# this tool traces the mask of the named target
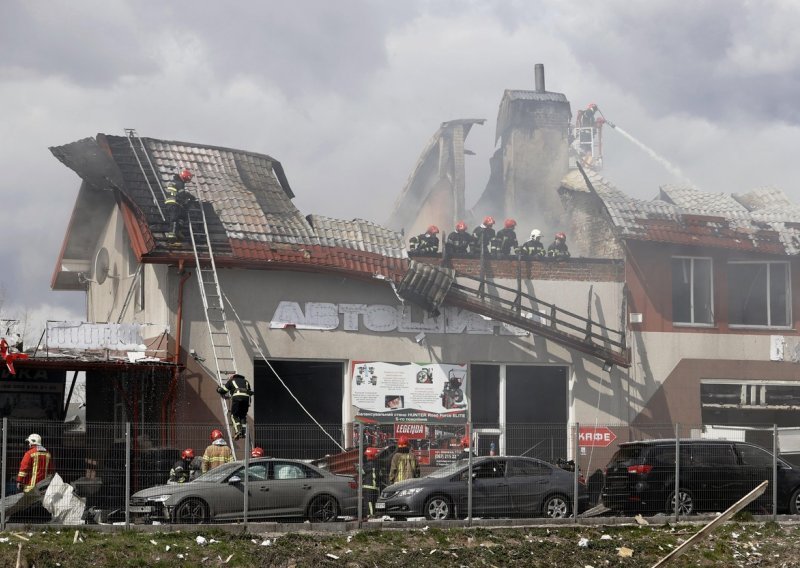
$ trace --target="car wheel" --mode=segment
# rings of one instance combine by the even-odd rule
[[[789,510],[791,514],[796,515],[800,514],[800,488],[797,488],[792,494],[789,504]]]
[[[443,496],[433,496],[426,501],[424,507],[424,514],[426,519],[431,520],[447,520],[453,518],[454,515],[453,506],[450,500]]]
[[[173,516],[173,522],[183,524],[207,523],[209,519],[209,512],[207,504],[203,501],[199,499],[187,499],[179,504],[174,511]]]
[[[308,507],[307,516],[308,520],[312,522],[330,522],[335,520],[339,515],[339,505],[337,501],[333,496],[327,495],[319,495],[312,500]]]
[[[566,518],[570,517],[570,506],[569,501],[564,495],[553,495],[546,499],[543,505],[543,513],[545,517],[557,519]]]
[[[686,516],[691,515],[695,512],[694,508],[693,497],[689,490],[681,488],[678,492],[678,512],[679,516]],[[674,492],[668,500],[666,505],[667,513],[674,513],[675,509],[675,495]]]

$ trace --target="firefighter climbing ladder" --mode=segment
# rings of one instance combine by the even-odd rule
[[[197,188],[198,207],[188,212],[191,241],[196,262],[198,282],[214,360],[214,369],[218,384],[222,387],[228,375],[236,372],[235,364],[219,280],[206,218],[201,197],[201,190]],[[226,399],[221,399],[229,441],[233,440],[231,433],[231,424]],[[235,448],[231,442],[231,449],[235,460]]]
[[[198,282],[214,358],[214,370],[218,385],[222,387],[228,374],[236,372],[235,365],[215,262],[212,249],[205,212],[202,206],[201,191],[197,188],[198,207],[188,211],[188,217],[191,240],[197,268]],[[153,186],[158,187],[162,200],[166,199],[159,174],[152,162],[142,140],[138,136],[135,129],[125,129],[129,144],[145,180],[162,220],[165,218]],[[226,399],[221,400],[228,438],[232,442],[230,418]],[[236,459],[234,446],[231,442],[231,449],[234,459]]]

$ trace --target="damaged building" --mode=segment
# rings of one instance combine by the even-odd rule
[[[267,155],[194,143],[102,134],[51,149],[54,155],[81,178],[81,186],[53,279],[52,288],[86,293],[88,323],[140,325],[150,356],[170,365],[156,396],[169,402],[152,422],[222,424],[226,421],[215,389],[222,371],[207,284],[217,285],[229,366],[248,377],[256,393],[249,417],[256,440],[265,439],[273,454],[312,458],[352,442],[349,423],[393,424],[396,433],[474,422],[482,453],[494,442],[501,453],[537,455],[550,459],[566,455],[571,443],[566,423],[652,426],[678,422],[698,427],[776,423],[787,429],[800,426],[795,419],[798,347],[795,296],[800,211],[780,190],[760,189],[741,195],[707,194],[688,187],[663,186],[654,201],[632,199],[575,158],[572,141],[570,104],[565,95],[545,90],[543,69],[538,67],[534,90],[506,90],[496,119],[498,144],[485,191],[471,208],[465,200],[464,139],[483,119],[452,120],[442,124],[425,148],[385,227],[364,219],[341,220],[299,211],[292,202],[294,194],[280,162]],[[516,217],[520,227],[567,230],[573,258],[559,261],[427,257],[409,260],[405,240],[431,223],[448,228],[463,217],[473,226],[486,214]],[[181,168],[189,168],[197,203],[190,232],[177,246],[166,238],[170,228],[163,211],[164,185]],[[94,419],[122,422],[135,411],[108,382],[96,382],[97,392],[118,402],[109,407],[88,401]],[[286,425],[324,425],[299,444],[282,446]],[[524,425],[537,424],[552,443],[546,449]],[[168,429],[164,443],[178,443]]]

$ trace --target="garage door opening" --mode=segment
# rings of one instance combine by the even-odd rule
[[[270,364],[285,383],[285,388],[264,361],[254,361],[254,410],[255,432],[253,444],[262,447],[267,455],[288,458],[311,459],[341,451],[330,437],[342,444],[343,439],[342,424],[343,420],[344,366],[343,362],[270,360]],[[315,424],[309,413],[322,427]]]

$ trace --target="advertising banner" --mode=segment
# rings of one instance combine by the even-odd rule
[[[354,362],[351,369],[351,400],[357,420],[376,423],[463,424],[467,418],[467,366],[455,364],[434,364],[367,362]]]

